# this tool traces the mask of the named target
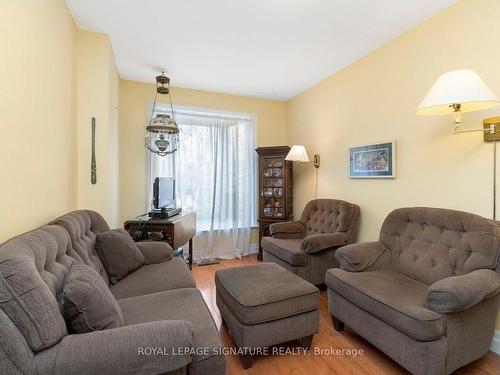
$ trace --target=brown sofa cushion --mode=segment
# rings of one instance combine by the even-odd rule
[[[324,233],[343,232],[352,232],[356,229],[360,210],[359,206],[345,201],[333,199],[316,199],[307,203],[302,213],[300,221],[304,223],[306,231],[305,235]]]
[[[307,253],[316,253],[328,249],[345,245],[348,240],[347,234],[343,232],[335,232],[337,233],[314,234],[310,235],[303,239],[301,245],[301,249]]]
[[[101,330],[120,327],[124,325],[123,317],[120,309],[114,297],[105,283],[97,272],[91,267],[84,264],[80,264],[76,263],[71,266],[64,286],[62,295],[63,301],[63,313],[69,329],[73,333],[84,333]]]
[[[78,258],[78,262],[82,262],[95,268],[103,278],[108,285],[109,279],[106,271],[95,249],[95,240],[97,234],[109,231],[110,229],[105,220],[100,214],[94,211],[86,210],[78,210],[66,214],[52,221],[51,224],[59,226],[65,229],[69,235],[71,244],[71,249],[74,254],[70,255],[74,258]]]
[[[351,272],[361,272],[367,270],[383,269],[388,267],[390,260],[390,253],[379,241],[374,242],[357,243],[344,246],[336,251],[335,256],[339,263],[342,269]]]
[[[425,306],[430,309],[439,313],[446,313],[462,311],[471,307],[485,299],[491,297],[500,291],[500,275],[492,270],[483,269],[474,271],[464,275],[450,277],[437,281],[428,288]]]
[[[23,335],[33,351],[39,351],[54,345],[67,335],[66,325],[60,311],[55,297],[41,277],[35,266],[34,259],[22,256],[4,259],[0,258],[0,307]],[[24,235],[26,239],[30,235],[32,240],[36,240],[36,235],[43,236],[42,231],[35,231]],[[22,246],[22,239],[15,239],[6,245],[17,245]]]
[[[395,210],[388,215],[382,226],[380,234],[380,241],[391,251],[391,263],[390,268],[409,277],[430,285],[439,280],[447,277],[465,274],[480,268],[496,269],[500,255],[500,229],[493,221],[470,213],[452,210],[424,207],[402,208]]]
[[[391,270],[383,270],[367,272],[349,272],[339,269],[329,269],[326,275],[326,284],[333,290],[357,306],[398,329],[418,341],[429,341],[437,339],[443,335],[444,327],[443,319],[441,315],[424,307],[426,297],[427,285],[418,281],[411,279]]]
[[[273,238],[304,238],[305,234],[305,225],[300,221],[293,222],[279,222],[270,224],[269,229],[270,233]]]
[[[128,275],[116,284],[110,286],[110,290],[117,300],[121,299],[170,290],[180,288],[195,288],[196,284],[188,267],[183,259],[179,257],[175,257],[170,261],[143,266]]]
[[[145,263],[146,265],[151,264],[155,264],[171,260],[173,257],[173,251],[170,245],[163,241],[142,241],[135,243],[138,248],[141,252],[144,257]]]
[[[297,266],[305,266],[309,264],[308,255],[303,251],[301,247],[302,239],[283,239],[268,237],[262,237],[262,248],[277,257],[283,260],[292,265]]]
[[[252,325],[283,318],[318,309],[319,305],[319,292],[318,288],[276,264],[272,263],[264,263],[255,265],[228,268],[216,271],[215,277],[217,296],[222,299],[241,323],[248,325]]]
[[[120,280],[143,265],[145,260],[143,255],[130,236],[124,229],[116,229],[106,232],[97,234],[95,248],[107,271],[111,283],[115,284]]]
[[[192,361],[189,365],[187,373],[191,375],[198,375],[225,374],[225,355],[218,355],[223,347],[214,321],[200,291],[194,288],[181,288],[168,291],[123,299],[118,302],[123,312],[126,325],[131,326],[147,322],[162,321],[166,320],[170,323],[175,322],[179,323],[185,321],[190,322],[192,326],[193,343],[192,347],[196,349],[192,356]],[[176,344],[175,348],[180,347]]]

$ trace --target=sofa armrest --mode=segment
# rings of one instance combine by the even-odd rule
[[[305,225],[300,221],[293,222],[286,222],[274,223],[269,226],[270,233],[273,238],[285,238],[289,239],[304,238],[305,236]]]
[[[163,241],[143,241],[135,243],[143,255],[145,260],[145,264],[152,264],[165,262],[171,260],[173,257],[173,250],[170,245]]]
[[[372,271],[387,268],[390,260],[390,254],[386,247],[381,242],[376,241],[374,242],[358,243],[344,246],[336,251],[335,256],[339,263],[342,269],[351,272],[355,272]]]
[[[496,294],[500,291],[500,276],[495,271],[488,269],[479,269],[463,275],[448,277],[435,282],[428,288],[426,298],[425,307],[439,313],[449,313],[463,311]]]
[[[183,350],[188,353],[175,354],[181,348],[191,348],[194,343],[193,329],[191,323],[186,321],[159,321],[82,334],[75,334],[66,336],[57,344],[36,354],[34,362],[35,369],[34,373],[47,374],[75,375],[80,374],[107,374],[111,375],[126,374],[146,374],[170,372],[184,367],[192,361],[188,350]]]
[[[301,248],[304,252],[309,253],[315,253],[331,248],[336,247],[343,246],[347,244],[348,238],[347,234],[343,232],[335,232],[337,233],[320,234],[316,234],[310,235],[304,238],[301,244]]]

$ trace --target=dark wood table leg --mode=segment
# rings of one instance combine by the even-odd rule
[[[189,268],[192,269],[193,257],[193,239],[192,237],[189,241]]]

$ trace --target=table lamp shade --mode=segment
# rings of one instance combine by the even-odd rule
[[[452,71],[442,74],[434,84],[424,99],[420,104],[416,111],[416,115],[439,115],[450,114],[454,112],[453,104],[460,104],[460,112],[467,112],[485,109],[500,105],[500,99],[490,90],[477,73],[469,69]]]
[[[289,161],[304,162],[309,162],[309,158],[306,151],[305,147],[301,145],[293,145],[291,149],[287,155],[286,154],[285,160]]]

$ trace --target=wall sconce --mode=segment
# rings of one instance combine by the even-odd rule
[[[460,130],[462,113],[469,112],[491,108],[500,105],[500,100],[488,87],[475,71],[468,69],[449,71],[441,75],[431,88],[415,112],[416,115],[440,115],[451,114],[454,121],[454,134],[474,132],[484,132],[484,141],[491,141],[500,140],[500,127],[497,132],[496,123],[490,123],[480,129]]]
[[[303,163],[307,163],[311,162],[309,159],[308,155],[304,146],[302,145],[293,145],[291,149],[287,155],[286,154],[285,160]],[[319,168],[320,164],[320,157],[317,153],[313,157],[313,161],[312,161],[315,168]]]
[[[315,199],[317,196],[318,169],[320,166],[320,158],[319,154],[314,154],[313,161],[310,161],[308,155],[304,146],[302,145],[293,145],[291,149],[287,155],[286,154],[285,160],[290,161],[302,163],[312,163],[315,168],[316,172],[315,179]]]
[[[424,99],[416,110],[416,115],[438,115],[451,114],[454,121],[454,134],[468,133],[473,132],[483,132],[483,137],[485,142],[494,142],[493,161],[493,219],[496,219],[496,144],[500,137],[500,117],[496,117],[484,119],[482,128],[460,130],[462,113],[486,109],[500,105],[500,100],[487,86],[477,73],[469,69],[452,71],[442,74],[434,84]]]

